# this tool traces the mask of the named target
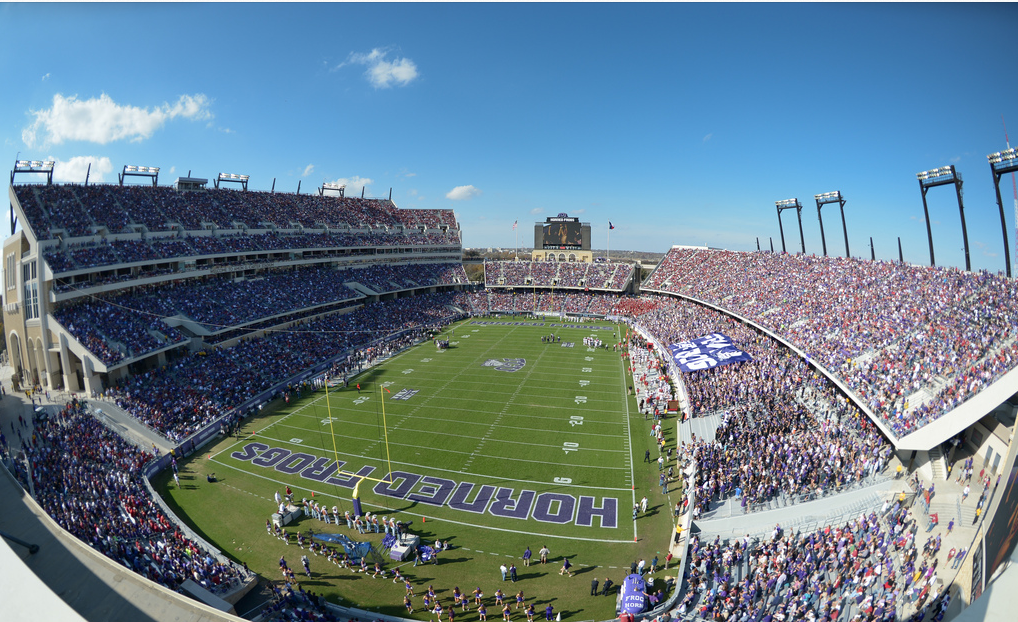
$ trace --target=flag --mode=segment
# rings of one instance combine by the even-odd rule
[[[609,220],[609,229],[612,230],[615,228],[613,224]]]
[[[391,391],[387,388],[386,387],[382,387],[386,392],[391,394]]]
[[[515,231],[517,228],[518,222],[518,218],[514,223],[512,229]]]

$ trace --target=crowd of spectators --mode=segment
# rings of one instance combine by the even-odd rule
[[[834,418],[820,418],[798,403],[788,394],[767,397],[759,402],[735,407],[725,413],[712,441],[696,439],[681,449],[697,463],[697,513],[709,511],[713,502],[721,502],[733,496],[746,508],[785,495],[791,498],[816,498],[849,484],[857,483],[882,471],[892,451],[891,446],[882,438],[874,425],[863,417],[844,424]]]
[[[138,313],[133,307],[139,302],[136,296],[128,294],[115,294],[102,299],[89,298],[72,305],[64,306],[55,311],[54,318],[85,347],[107,365],[112,365],[122,360],[133,358],[158,349],[186,341],[186,336],[176,329],[162,322],[159,316],[148,313]]]
[[[131,225],[141,225],[151,232],[165,231],[181,226],[187,230],[247,228],[252,229],[281,228],[329,229],[344,230],[367,228],[395,231],[409,229],[415,232],[428,231],[459,230],[452,210],[400,210],[389,200],[346,197],[239,191],[232,189],[211,189],[189,192],[179,192],[170,187],[102,185],[31,185],[15,185],[15,194],[39,240],[53,239],[60,232],[64,238],[84,237],[103,230],[112,234],[129,232]]]
[[[58,416],[36,422],[35,440],[25,451],[31,470],[36,499],[46,512],[65,529],[93,548],[128,568],[172,590],[177,590],[189,578],[213,593],[224,593],[247,579],[246,573],[231,563],[223,563],[178,531],[150,496],[141,476],[141,467],[153,456],[129,444],[87,412],[77,401],[72,401]]]
[[[562,312],[573,314],[609,316],[616,313],[615,306],[629,299],[617,293],[565,291],[558,290],[544,291],[524,288],[517,291],[498,288],[493,288],[471,294],[471,308],[474,314],[485,315],[492,313]]]
[[[697,416],[719,413],[723,417],[713,440],[695,439],[681,450],[697,464],[697,516],[734,495],[745,507],[770,500],[780,494],[792,496],[817,496],[881,472],[892,450],[877,428],[856,408],[840,396],[832,382],[811,370],[806,362],[776,340],[713,309],[684,300],[664,297],[620,299],[612,312],[638,324],[663,344],[678,343],[717,332],[727,335],[736,347],[753,356],[753,360],[722,365],[709,369],[682,373],[680,379],[688,397],[688,415]],[[641,347],[629,350],[636,355],[646,351],[643,362],[633,361],[634,379],[638,389],[644,374],[661,375],[660,367],[643,338],[633,334],[629,339]],[[648,395],[645,413],[661,402]]]
[[[192,320],[214,334],[230,330],[234,335],[241,325],[249,331],[315,314],[363,299],[363,295],[345,285],[349,282],[361,282],[381,292],[465,282],[467,278],[461,263],[390,265],[379,264],[359,269],[335,269],[323,266],[313,266],[264,272],[246,279],[214,277],[133,288],[99,296],[82,297],[58,306],[54,312],[54,318],[108,366],[186,340],[182,333],[163,322],[161,318],[180,317]]]
[[[518,260],[514,261],[485,261],[485,285],[490,288],[504,287],[513,288],[541,287],[546,288],[579,288],[616,291],[621,292],[629,282],[634,272],[634,265],[630,263],[607,262],[599,263],[575,262],[552,262]]]
[[[694,613],[699,617],[712,620],[815,620],[832,621],[848,619],[870,622],[903,619],[912,611],[921,619],[929,609],[941,609],[947,596],[936,588],[936,562],[918,562],[915,541],[916,523],[907,509],[895,507],[886,523],[874,513],[863,515],[841,526],[828,526],[809,533],[786,534],[777,526],[769,539],[758,542],[748,538],[702,543],[695,539],[691,542],[686,596],[679,608],[680,614]]]
[[[285,259],[291,254],[312,251],[331,251],[330,255],[338,257],[342,249],[361,249],[369,247],[415,247],[460,248],[459,230],[440,231],[430,230],[426,232],[373,231],[367,232],[269,232],[255,233],[237,232],[201,235],[184,233],[177,237],[149,236],[142,238],[87,240],[47,247],[43,254],[55,274],[79,270],[126,264],[141,264],[144,268],[146,263],[238,255],[242,255],[245,262],[280,258],[279,253],[285,253]]]
[[[232,347],[208,349],[185,355],[171,364],[127,377],[115,386],[106,389],[103,397],[113,400],[125,411],[172,440],[180,441],[237,406],[297,373],[356,349],[386,347],[372,343],[377,339],[409,330],[420,329],[445,323],[457,317],[451,309],[455,301],[453,293],[437,293],[374,303],[349,313],[328,315],[297,324],[285,330],[274,331],[261,338],[243,340]]]
[[[1018,284],[1001,276],[946,268],[915,266],[894,262],[794,255],[677,248],[670,251],[643,287],[696,298],[742,315],[777,333],[844,380],[897,435],[904,436],[951,410],[1018,364]]]

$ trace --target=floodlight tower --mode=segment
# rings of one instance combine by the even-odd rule
[[[840,212],[843,225],[843,231],[845,239],[846,258],[850,257],[849,244],[847,233],[847,227],[844,215],[844,206],[846,202],[839,190],[815,195],[815,198],[820,226],[823,250],[824,257],[827,253],[821,209],[826,204],[838,203],[840,207]]]
[[[13,186],[17,174],[46,174],[46,185],[52,185],[55,161],[42,161],[16,160],[10,176],[11,184]],[[9,209],[10,221],[10,235],[14,234],[17,224],[17,219],[13,209]]]
[[[801,218],[802,205],[797,198],[793,198],[780,201],[776,201],[776,205],[779,224],[779,229],[781,233],[782,246],[783,252],[787,252],[785,245],[785,241],[783,233],[783,228],[781,220],[781,212],[788,209],[795,209],[797,213],[800,236],[801,250],[804,255],[805,253],[804,239]]]
[[[916,173],[920,185],[928,235],[931,266],[935,266],[935,261],[931,227],[926,198],[927,193],[929,189],[936,186],[952,184],[955,186],[961,220],[965,256],[966,270],[971,272],[969,245],[967,237],[967,231],[962,196],[962,178],[953,165]]]
[[[989,155],[988,159],[991,169],[1002,228],[1007,278],[1012,276],[1008,237],[1006,226],[1005,215],[999,188],[999,184],[1002,176],[1008,173],[1018,171],[1018,148],[1009,148],[1009,149]],[[1016,244],[1018,244],[1018,237],[1016,237]],[[1015,251],[1018,252],[1018,246]]]
[[[214,185],[217,190],[220,186],[220,182],[232,182],[240,184],[243,190],[247,190],[249,175],[244,175],[224,173],[219,173],[218,177],[214,181]]]
[[[326,191],[332,191],[337,192],[339,197],[345,197],[345,184],[334,183],[324,182],[322,186],[318,189],[319,191],[319,196],[324,196]]]
[[[131,176],[147,177],[151,178],[153,187],[157,186],[159,167],[138,166],[132,165],[125,165],[121,174],[118,175],[120,185],[123,186],[126,177]]]

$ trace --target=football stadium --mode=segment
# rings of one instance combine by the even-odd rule
[[[1018,86],[1001,51],[1018,31],[1016,3],[362,3],[14,3],[0,4],[0,168],[10,175],[3,235],[0,420],[0,621],[109,622],[732,622],[996,622],[1018,617],[1018,165],[1006,123],[1018,124]]]
[[[2,526],[18,558],[84,619],[421,620],[502,612],[504,620],[717,619],[904,620],[938,616],[975,600],[1014,548],[1017,285],[1003,274],[799,253],[675,246],[654,266],[611,260],[591,252],[590,225],[564,213],[535,223],[532,256],[483,263],[483,281],[468,280],[457,216],[450,210],[401,209],[389,198],[350,197],[328,184],[304,194],[247,190],[246,179],[179,178],[163,186],[158,168],[124,166],[116,184],[53,183],[51,162],[17,161],[10,176],[11,234],[4,243],[4,320],[8,352],[3,449],[5,497],[18,500]]]

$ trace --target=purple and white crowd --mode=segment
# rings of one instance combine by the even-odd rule
[[[841,525],[828,526],[810,533],[786,534],[778,525],[768,540],[754,541],[747,538],[705,543],[694,540],[690,547],[688,589],[678,611],[711,620],[775,622],[802,620],[833,622],[844,619],[859,622],[893,622],[899,619],[921,620],[932,611],[934,615],[929,619],[940,620],[951,596],[937,589],[937,561],[928,542],[920,560],[916,540],[917,525],[909,510],[896,505],[884,519],[873,512]]]
[[[693,297],[741,315],[782,336],[834,374],[840,376],[897,435],[902,437],[948,412],[1018,364],[1018,284],[999,275],[903,264],[894,262],[752,252],[673,248],[643,286],[647,289]],[[931,399],[921,398],[920,389],[933,393]]]
[[[247,579],[247,572],[231,563],[222,562],[178,530],[153,500],[143,482],[141,468],[152,456],[125,441],[85,411],[78,401],[74,401],[52,419],[37,421],[33,436],[23,450],[30,466],[32,488],[38,502],[62,527],[93,548],[130,569],[170,589],[178,590],[183,582],[190,579],[214,593],[224,593]]]

